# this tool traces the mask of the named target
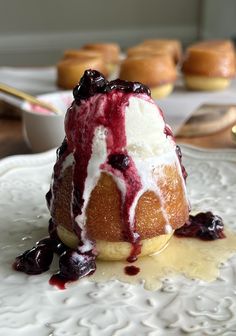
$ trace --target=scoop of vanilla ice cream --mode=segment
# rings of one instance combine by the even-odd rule
[[[154,102],[150,100],[146,100],[138,97],[133,96],[129,98],[129,103],[125,110],[125,118],[126,136],[127,146],[126,148],[129,154],[133,156],[143,158],[160,155],[166,153],[170,151],[175,151],[175,144],[173,139],[165,134],[165,123],[162,116],[162,113]]]

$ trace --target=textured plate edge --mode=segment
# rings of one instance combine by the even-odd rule
[[[46,152],[34,154],[18,155],[16,155],[4,158],[0,160],[0,177],[9,172],[10,170],[19,168],[34,167],[42,166],[48,164],[52,164],[55,162],[56,158],[56,148],[53,149]]]
[[[179,143],[179,147],[180,146],[183,153],[183,158],[186,156],[190,158],[204,159],[209,160],[219,161],[224,160],[231,162],[236,162],[236,149],[227,149],[229,148],[221,149],[210,149],[202,148],[190,145],[182,144],[184,143]]]

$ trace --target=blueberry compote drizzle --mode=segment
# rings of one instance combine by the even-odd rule
[[[131,206],[137,194],[141,187],[141,182],[132,158],[130,158],[125,150],[126,145],[125,122],[125,115],[124,111],[128,103],[131,94],[143,94],[150,96],[150,91],[146,86],[136,82],[131,82],[120,80],[108,81],[99,72],[92,70],[86,70],[79,84],[75,88],[73,92],[75,100],[66,115],[65,126],[69,148],[73,153],[75,160],[73,172],[73,215],[79,221],[83,221],[83,209],[84,201],[83,197],[89,161],[92,154],[92,144],[96,127],[104,127],[107,131],[106,143],[108,155],[107,162],[102,163],[102,168],[123,179],[126,186],[126,192],[124,201],[122,207],[122,211],[124,239],[133,244],[132,260],[136,259],[135,255],[140,254],[140,238],[138,234],[135,230],[135,223],[130,223],[129,212]],[[75,125],[80,125],[80,129],[75,129]],[[84,132],[80,131],[84,128]]]
[[[104,76],[99,72],[95,70],[86,70],[78,85],[74,88],[73,92],[74,98],[77,104],[80,104],[81,100],[87,99],[99,93],[107,93],[113,91],[118,91],[128,93],[143,93],[149,96],[151,95],[150,89],[146,86],[138,82],[131,82],[123,80],[118,79],[110,81],[110,82],[106,80]]]
[[[224,229],[224,225],[221,217],[213,214],[212,212],[202,212],[194,216],[190,215],[189,220],[185,225],[175,231],[175,235],[178,237],[187,237],[198,238],[202,240],[207,240],[205,241],[220,239],[225,238]]]
[[[124,269],[125,273],[128,275],[133,276],[137,275],[140,271],[140,268],[133,265],[129,266],[126,266]]]
[[[115,169],[117,169],[121,171],[126,171],[124,170],[128,169],[130,161],[129,156],[124,154],[119,154],[119,153],[117,154],[112,154],[108,156],[108,164],[110,165]]]
[[[26,251],[22,254],[17,257],[16,258],[14,263],[13,264],[13,268],[18,271],[20,271],[31,275],[40,274],[47,271],[49,268],[52,262],[53,258],[53,251],[47,242],[39,242],[36,246],[31,249]]]
[[[177,144],[176,147],[176,151],[177,157],[178,157],[182,172],[183,177],[186,183],[186,180],[188,175],[184,166],[182,162],[182,154],[181,149]],[[165,133],[167,137],[168,136],[174,139],[174,136],[172,131],[170,127],[166,124],[165,126],[164,133]],[[163,112],[162,113],[163,115]]]
[[[54,253],[59,256],[59,271],[50,278],[50,284],[55,285],[61,289],[64,289],[67,282],[74,281],[91,274],[96,270],[95,257],[92,253],[82,254],[79,251],[71,249],[62,243],[57,234],[55,225],[53,223],[51,219],[49,222],[49,237],[46,237],[37,242],[35,247],[16,257],[13,267],[15,270],[23,272],[30,275],[40,274],[48,270],[52,262]]]
[[[40,274],[48,270],[52,262],[54,253],[63,253],[66,248],[55,236],[53,238],[49,237],[44,238],[37,242],[35,246],[29,250],[26,251],[22,254],[16,257],[14,264],[13,262],[13,267],[15,270],[23,272],[27,274]]]
[[[142,186],[133,161],[124,150],[126,143],[124,117],[124,109],[128,102],[130,94],[143,94],[150,96],[149,88],[137,82],[130,82],[121,80],[107,81],[102,74],[93,70],[87,70],[73,91],[75,100],[67,112],[65,123],[66,137],[57,152],[57,159],[53,173],[53,182],[49,191],[46,196],[48,207],[53,218],[54,212],[52,199],[58,192],[58,182],[63,174],[63,164],[69,154],[73,153],[75,163],[73,167],[73,179],[72,216],[71,220],[74,225],[74,229],[81,242],[81,230],[75,222],[76,216],[81,215],[84,203],[83,196],[88,164],[92,153],[92,141],[96,127],[103,126],[108,130],[107,142],[108,160],[104,164],[108,170],[113,168],[113,173],[123,177],[126,187],[126,194],[123,206],[124,230],[124,239],[130,242],[133,246],[129,261],[136,261],[137,255],[141,252],[140,237],[135,231],[135,223],[129,223],[129,210],[137,193]],[[96,269],[94,249],[82,253],[78,250],[72,250],[62,243],[57,235],[55,223],[51,220],[49,224],[49,236],[37,242],[36,246],[17,257],[13,265],[14,269],[29,274],[39,274],[48,270],[52,262],[54,253],[59,254],[59,272],[51,277],[50,283],[56,285],[60,288],[65,288],[65,283],[93,273]],[[129,273],[137,273],[137,268],[129,269]],[[100,94],[105,94],[103,98],[99,100]],[[86,104],[87,99],[91,99],[90,103]],[[78,130],[84,129],[84,132]]]
[[[59,262],[59,272],[53,275],[50,280],[50,284],[55,285],[61,289],[65,289],[65,284],[69,281],[75,281],[85,276],[90,275],[95,272],[96,268],[95,257],[92,253],[84,253],[82,254],[74,250],[69,249],[60,255]]]
[[[176,153],[178,157],[182,172],[183,177],[186,183],[186,180],[188,175],[186,170],[182,162],[182,154],[181,149],[177,144],[176,146]]]

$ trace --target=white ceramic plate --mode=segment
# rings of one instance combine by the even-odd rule
[[[222,265],[221,276],[212,283],[188,279],[182,276],[163,279],[162,291],[148,292],[140,284],[136,286],[115,281],[110,281],[104,284],[96,284],[85,279],[70,285],[68,289],[61,291],[47,284],[50,274],[57,268],[38,276],[30,276],[12,271],[11,264],[17,254],[32,246],[37,240],[46,234],[49,215],[45,205],[44,194],[48,189],[52,168],[55,158],[55,150],[41,154],[8,158],[0,161],[0,227],[1,231],[0,238],[0,335],[9,336],[26,336],[30,335],[49,336],[94,336],[159,335],[172,336],[189,334],[194,336],[211,335],[236,336],[236,257]],[[189,173],[188,188],[193,207],[203,210],[212,210],[223,217],[228,226],[236,229],[236,151],[204,151],[182,146],[185,164]]]

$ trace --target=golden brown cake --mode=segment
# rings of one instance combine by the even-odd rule
[[[120,48],[118,44],[114,43],[91,43],[83,46],[82,49],[93,51],[101,52],[103,56],[105,64],[106,64],[108,71],[110,74],[112,73],[119,62],[120,58]]]
[[[48,201],[54,227],[61,241],[66,245],[74,249],[79,248],[83,252],[94,250],[98,258],[108,260],[118,260],[123,259],[134,260],[139,256],[156,253],[164,248],[174,231],[185,223],[188,218],[189,210],[185,187],[185,171],[181,164],[181,158],[177,149],[170,129],[164,122],[162,113],[151,98],[149,89],[141,83],[118,80],[109,82],[99,73],[95,71],[86,71],[78,86],[74,90],[75,101],[67,113],[65,121],[66,138],[59,150]]]
[[[134,46],[127,49],[126,52],[128,58],[131,57],[141,57],[157,55],[162,54],[170,54],[164,50],[159,50],[153,46],[140,44],[135,46]]]
[[[138,273],[140,269],[133,265],[127,267],[127,262],[131,263],[141,256],[159,253],[166,247],[173,233],[185,234],[192,230],[196,233],[196,228],[189,227],[189,206],[185,187],[186,172],[182,164],[182,157],[180,149],[175,143],[171,129],[165,124],[162,113],[151,97],[149,88],[142,83],[119,80],[107,81],[103,75],[95,70],[86,70],[78,85],[73,90],[74,99],[65,116],[65,138],[57,153],[57,158],[53,171],[50,189],[46,197],[51,216],[49,223],[49,236],[42,239],[31,249],[18,256],[13,265],[14,269],[29,274],[39,274],[48,270],[52,262],[54,253],[59,254],[59,271],[51,277],[50,283],[63,289],[68,281],[75,281],[96,271],[96,258],[108,261],[124,260],[124,271],[131,276]]]
[[[230,83],[231,78],[235,75],[236,70],[235,65],[235,57],[233,45],[229,40],[213,40],[211,41],[205,41],[194,44],[187,49],[182,66],[182,70],[187,88],[195,90],[218,90],[225,89]]]
[[[91,56],[89,57],[88,55],[84,56],[81,55],[80,57],[71,57],[61,60],[57,65],[57,83],[60,88],[67,89],[73,89],[74,87],[79,81],[85,70],[89,68],[97,70],[103,72],[106,76],[107,71],[101,56],[95,56],[97,57]]]
[[[150,87],[152,94],[153,98],[161,98],[165,97],[170,94],[173,89],[174,83],[176,79],[177,74],[175,65],[172,59],[168,54],[161,54],[143,56],[129,57],[122,62],[121,65],[119,77],[124,80],[133,81],[137,81],[141,82]]]
[[[171,55],[173,59],[176,64],[180,62],[182,58],[182,46],[180,41],[175,39],[146,39],[141,45],[148,46],[162,52],[166,52]]]
[[[86,57],[90,58],[94,58],[103,57],[103,54],[101,52],[97,51],[90,50],[78,49],[68,49],[64,51],[63,59],[74,58],[86,58]]]

